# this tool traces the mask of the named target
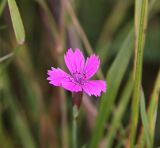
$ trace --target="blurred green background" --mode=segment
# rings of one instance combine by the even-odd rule
[[[59,88],[49,85],[47,79],[47,71],[52,66],[66,69],[63,59],[63,55],[68,48],[80,48],[84,53],[87,56],[93,52],[99,55],[101,60],[101,71],[97,74],[96,78],[106,77],[119,53],[124,50],[117,66],[117,71],[115,71],[113,76],[118,77],[121,70],[121,61],[128,59],[125,71],[120,79],[119,85],[111,105],[108,118],[103,129],[104,132],[100,142],[100,147],[104,148],[112,122],[117,113],[117,109],[120,104],[122,93],[126,86],[132,70],[134,61],[134,37],[132,29],[134,26],[134,1],[124,0],[31,0],[16,0],[25,30],[25,41],[21,44],[17,43],[12,23],[7,0],[0,0],[0,148],[32,148],[36,147],[47,148],[71,148],[71,136],[72,110],[71,93]],[[146,38],[144,50],[142,84],[145,96],[146,106],[149,106],[152,94],[158,74],[160,63],[160,1],[150,0],[149,6],[151,6],[146,33]],[[96,115],[101,99],[92,97],[85,96],[80,111],[80,116],[78,120],[78,147],[87,146],[92,136]],[[112,138],[110,147],[126,147],[129,133],[131,96],[131,91],[128,91],[126,105],[122,105],[122,110],[124,110],[121,115],[117,115],[120,119]],[[160,145],[159,136],[157,133],[160,127],[156,125],[154,143],[155,147]],[[141,131],[141,122],[139,119],[138,130]],[[107,92],[111,91],[109,83]],[[140,134],[137,134],[137,144],[139,137]],[[157,123],[159,118],[157,114]],[[129,38],[130,33],[132,37]],[[129,50],[132,50],[129,54]]]

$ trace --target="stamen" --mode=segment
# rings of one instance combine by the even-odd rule
[[[86,75],[83,73],[77,72],[77,70],[74,74],[73,72],[73,77],[76,83],[77,82],[78,84],[82,84],[80,85],[84,84],[84,83],[86,79]]]

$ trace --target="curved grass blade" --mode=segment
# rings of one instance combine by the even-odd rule
[[[151,138],[150,130],[148,130],[149,128],[149,122],[147,114],[146,109],[144,94],[143,90],[141,90],[140,106],[140,113],[142,121],[143,129],[144,129],[145,139],[146,144],[147,142],[147,147],[150,148],[152,147]]]
[[[158,98],[160,94],[160,70],[159,70],[157,78],[155,84],[153,92],[151,96],[151,100],[148,110],[149,127],[151,134],[152,138],[152,142],[153,144],[154,136],[154,131],[155,127],[156,117],[155,115],[157,114],[158,102]]]
[[[19,11],[19,9],[18,8],[15,0],[8,0],[9,9],[10,13],[13,26],[14,31],[15,33],[16,39],[18,43],[19,44],[23,44],[23,43],[25,40],[25,32],[21,17]]]

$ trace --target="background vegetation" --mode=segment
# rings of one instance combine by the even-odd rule
[[[0,0],[0,148],[35,148],[39,147],[44,148],[71,148],[72,126],[72,110],[71,93],[59,88],[50,86],[47,81],[47,71],[52,66],[59,67],[66,69],[63,59],[63,55],[68,48],[79,48],[84,52],[86,56],[92,53],[99,54],[101,61],[101,68],[95,78],[102,79],[106,79],[107,85],[107,92],[99,98],[89,97],[84,94],[78,120],[78,147],[102,148],[123,147],[156,147],[160,146],[160,120],[159,116],[160,112],[159,102],[160,86],[160,26],[160,1],[156,0],[137,0],[133,1],[125,0],[20,0]]]

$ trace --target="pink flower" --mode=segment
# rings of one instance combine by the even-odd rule
[[[70,74],[69,74],[65,72],[61,69],[52,67],[51,70],[48,70],[48,76],[47,80],[49,80],[49,83],[55,86],[60,86],[72,92],[78,92],[83,91],[89,95],[89,96],[93,95],[98,96],[100,96],[101,92],[105,92],[106,90],[106,85],[105,81],[101,80],[90,80],[91,77],[96,73],[98,69],[100,64],[100,60],[99,57],[94,54],[93,54],[85,60],[85,59],[82,53],[78,47],[74,52],[70,47],[64,56],[65,63],[70,72]]]

